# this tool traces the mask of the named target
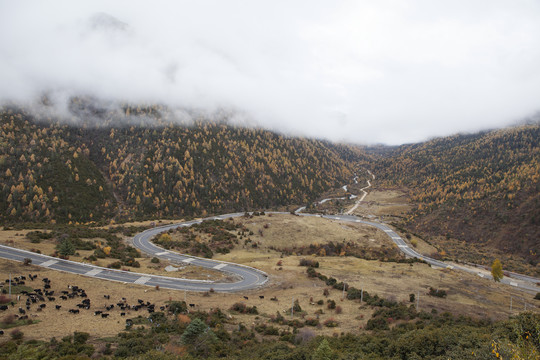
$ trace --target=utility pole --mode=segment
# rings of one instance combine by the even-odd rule
[[[361,296],[360,303],[364,302],[363,301],[363,287],[361,290]]]
[[[345,296],[345,286],[346,286],[344,282],[343,286],[343,290],[342,297],[344,300]]]
[[[291,318],[295,317],[294,316],[294,296],[292,299],[291,314]]]
[[[11,278],[11,273],[10,271],[9,278],[9,297],[11,301],[11,281],[12,283]]]

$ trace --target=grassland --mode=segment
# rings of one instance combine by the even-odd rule
[[[125,318],[120,316],[120,310],[113,309],[109,318],[105,319],[92,315],[94,310],[103,310],[106,305],[115,303],[122,297],[126,297],[129,303],[134,303],[139,299],[155,303],[157,308],[172,300],[185,300],[196,305],[192,310],[229,309],[234,303],[243,302],[247,305],[257,307],[260,315],[247,315],[230,312],[229,326],[236,324],[255,325],[265,323],[278,312],[289,319],[293,299],[298,300],[303,311],[296,314],[294,318],[319,318],[321,323],[332,318],[338,322],[338,328],[312,328],[316,333],[330,335],[334,333],[362,331],[374,310],[370,307],[355,301],[343,299],[341,291],[329,288],[321,280],[306,277],[306,267],[299,267],[299,261],[306,256],[283,255],[282,248],[295,244],[299,246],[322,244],[327,241],[358,241],[369,247],[392,246],[384,236],[371,228],[318,218],[307,218],[288,215],[251,217],[234,220],[253,230],[252,243],[241,243],[228,254],[215,255],[215,259],[235,262],[256,267],[268,273],[270,277],[269,284],[263,288],[242,293],[189,293],[107,281],[40,268],[32,265],[26,266],[12,261],[0,260],[0,272],[3,276],[36,273],[39,279],[46,277],[52,280],[52,289],[58,291],[65,290],[68,284],[75,284],[85,289],[92,302],[92,310],[82,310],[80,315],[69,314],[67,310],[74,307],[80,300],[55,301],[63,307],[57,311],[52,302],[41,312],[30,311],[31,319],[40,321],[34,324],[20,327],[26,338],[48,339],[52,336],[60,337],[76,331],[86,331],[96,338],[112,336],[125,327]],[[454,314],[503,319],[511,315],[509,298],[513,298],[513,314],[522,310],[526,301],[532,309],[532,295],[523,293],[513,288],[469,274],[447,270],[436,269],[421,263],[409,264],[368,260],[347,256],[308,256],[320,263],[319,272],[345,282],[352,286],[386,298],[409,303],[409,294],[415,294],[419,299],[419,309],[426,311],[448,311]],[[447,299],[436,298],[427,295],[430,286],[447,291]],[[14,237],[17,244],[25,237],[11,232],[2,232],[3,239]],[[333,299],[341,309],[341,313],[327,308],[326,301]],[[141,259],[141,268],[136,271],[147,271],[153,264]],[[4,317],[16,313],[19,304],[0,315]],[[126,318],[139,316],[140,312],[128,311]],[[326,288],[330,291],[327,297],[322,294]],[[109,301],[102,295],[112,295]],[[316,305],[318,300],[323,300],[323,305]],[[259,228],[263,230],[262,237],[258,232]],[[270,301],[273,296],[279,301]],[[249,245],[256,242],[256,248]],[[192,276],[208,275],[200,273]]]

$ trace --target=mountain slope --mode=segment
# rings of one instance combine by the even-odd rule
[[[540,247],[540,128],[537,124],[468,135],[460,135],[399,147],[373,165],[376,172],[388,185],[408,187],[412,200],[418,204],[416,210],[407,220],[408,226],[414,231],[465,241],[468,246],[493,247],[503,252],[518,254],[535,266],[539,260],[537,251]]]
[[[76,221],[107,220],[115,216],[117,220],[139,218],[180,217],[299,204],[304,204],[331,188],[338,187],[353,176],[348,164],[340,155],[344,150],[328,142],[288,137],[264,130],[234,127],[222,122],[210,122],[203,118],[185,126],[163,123],[158,126],[126,126],[117,113],[110,114],[99,109],[79,106],[72,108],[73,117],[79,116],[82,126],[73,127],[49,121],[37,122],[23,110],[5,109],[1,114],[1,128],[0,177],[2,181],[0,196],[0,221]],[[87,126],[82,114],[107,117],[107,122],[118,126]],[[168,115],[162,111],[159,117]]]

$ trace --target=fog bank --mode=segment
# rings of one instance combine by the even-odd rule
[[[55,99],[60,111],[70,96],[82,94],[115,101],[162,103],[175,108],[205,109],[211,112],[221,108],[238,110],[240,121],[291,134],[353,142],[398,144],[459,132],[504,126],[540,110],[540,2],[536,1],[350,1],[325,2],[321,1],[197,1],[114,1],[23,1],[11,2],[0,0],[0,98],[21,101],[35,101],[44,93]]]

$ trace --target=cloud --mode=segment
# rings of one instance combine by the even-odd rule
[[[214,109],[220,107],[237,109],[261,126],[292,134],[362,143],[384,142],[394,144],[421,140],[429,137],[506,125],[539,110],[540,76],[540,4],[536,1],[382,1],[292,2],[270,1],[257,2],[239,1],[114,1],[23,1],[0,1],[0,98],[22,100],[34,99],[45,91],[61,98],[71,94],[87,94],[105,99],[165,103],[175,107]]]

